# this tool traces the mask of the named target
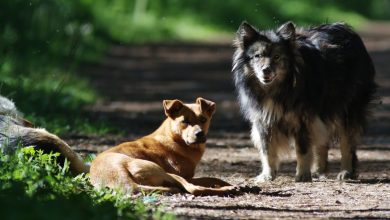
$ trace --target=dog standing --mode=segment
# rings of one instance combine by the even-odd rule
[[[262,167],[262,172],[257,178],[258,182],[274,180],[280,163],[280,157],[285,149],[290,145],[295,146],[297,158],[296,181],[311,181],[311,166],[313,162],[312,172],[314,176],[323,176],[327,168],[327,158],[329,142],[336,137],[340,140],[341,156],[341,170],[337,178],[341,180],[357,177],[356,168],[357,162],[356,147],[363,132],[366,124],[369,106],[377,87],[374,81],[375,70],[371,59],[366,50],[361,38],[348,26],[341,23],[327,24],[307,29],[296,29],[294,24],[289,22],[274,30],[260,31],[244,21],[237,31],[235,43],[235,51],[232,70],[241,108],[245,118],[250,121],[252,126],[251,137],[254,144],[260,151]]]
[[[215,103],[199,97],[194,104],[185,104],[179,100],[164,100],[163,105],[167,118],[158,129],[151,134],[131,142],[126,142],[107,150],[96,157],[91,164],[90,175],[91,183],[96,187],[103,187],[118,188],[124,191],[141,190],[149,191],[154,190],[165,192],[181,192],[185,191],[195,195],[220,195],[233,192],[235,187],[219,179],[213,178],[193,178],[195,169],[201,158],[205,149],[206,136],[209,128],[211,118],[215,111]]]

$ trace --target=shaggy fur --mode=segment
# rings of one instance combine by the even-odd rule
[[[46,153],[57,152],[61,155],[57,158],[59,163],[63,164],[66,158],[70,163],[70,169],[74,174],[85,173],[89,172],[89,165],[84,164],[80,156],[70,148],[71,147],[57,136],[48,132],[44,129],[34,128],[32,123],[22,118],[20,113],[17,109],[12,101],[0,95],[0,151],[5,154],[11,154],[17,149],[22,146],[33,146],[38,149],[42,150]]]
[[[339,138],[342,157],[341,166],[341,171],[338,176],[340,180],[356,177],[356,147],[363,132],[366,124],[369,104],[373,99],[376,87],[374,80],[375,70],[371,60],[360,37],[348,26],[342,23],[326,24],[317,27],[306,29],[296,29],[294,24],[289,22],[274,30],[260,31],[243,21],[237,32],[235,43],[236,50],[233,59],[233,67],[234,79],[243,115],[252,125],[252,140],[254,144],[260,151],[262,166],[262,173],[257,177],[257,181],[266,181],[274,179],[280,163],[280,156],[283,150],[291,145],[295,146],[297,157],[296,181],[311,181],[311,165],[314,176],[324,175],[327,167],[327,153],[330,140],[335,137]]]

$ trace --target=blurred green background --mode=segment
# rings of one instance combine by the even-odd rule
[[[210,0],[206,1],[194,0],[52,0],[1,0],[0,5],[0,94],[13,99],[21,111],[25,113],[27,118],[55,133],[77,132],[82,133],[105,133],[111,131],[110,125],[105,122],[93,122],[86,113],[81,110],[83,105],[95,102],[101,95],[92,89],[86,80],[76,74],[76,68],[84,62],[98,61],[110,45],[117,43],[128,44],[136,44],[152,42],[201,41],[215,41],[231,37],[242,20],[246,20],[262,28],[269,28],[279,25],[289,19],[300,25],[312,25],[327,22],[346,21],[358,29],[371,20],[390,20],[390,0],[357,1],[353,0],[330,0],[326,1],[314,0],[249,0],[245,1],[233,0]]]

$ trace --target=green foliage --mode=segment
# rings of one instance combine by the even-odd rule
[[[78,1],[56,0],[32,0],[28,1],[20,0],[8,0],[0,2],[1,13],[0,28],[0,37],[2,41],[0,48],[3,56],[17,58],[12,60],[16,64],[21,63],[39,67],[41,64],[45,63],[45,59],[49,59],[48,65],[55,61],[66,62],[68,66],[75,60],[83,55],[88,48],[96,46],[93,33],[93,26],[89,23],[91,19],[87,9]],[[16,66],[13,68],[24,70],[25,66]],[[38,59],[40,63],[26,61],[35,61]],[[31,56],[34,56],[35,60],[30,60]]]
[[[66,161],[64,167],[58,164],[56,159],[60,154],[45,154],[41,151],[37,151],[32,147],[27,147],[19,150],[13,155],[5,155],[0,152],[0,208],[2,219],[102,219],[173,219],[172,215],[163,213],[158,205],[158,200],[157,195],[153,194],[145,196],[139,195],[126,195],[114,190],[96,190],[88,183],[88,176],[84,175],[79,175],[75,177],[70,176],[69,171],[69,165]],[[152,197],[155,199],[153,203],[145,203],[144,198]]]
[[[282,0],[249,0],[245,1],[233,0],[226,0],[222,2],[218,0],[201,1],[197,0],[159,0],[155,1],[147,0],[136,0],[132,1],[120,0],[113,1],[107,0],[84,0],[84,4],[90,11],[94,20],[95,27],[111,39],[122,42],[140,43],[154,41],[191,40],[201,40],[214,39],[222,34],[232,35],[242,21],[247,20],[263,28],[273,27],[289,20],[301,25],[312,25],[326,22],[345,21],[358,28],[369,18],[386,18],[382,15],[390,14],[389,0],[357,1],[347,0],[348,1],[295,0],[288,1]]]
[[[77,110],[80,104],[93,102],[96,98],[96,94],[89,86],[86,81],[81,80],[71,74],[64,72],[57,68],[50,68],[46,69],[38,69],[32,74],[28,74],[14,75],[12,72],[2,71],[2,79],[3,83],[0,91],[15,100],[16,100],[18,107],[27,112],[34,113],[44,112],[50,114],[63,111],[64,110]],[[30,101],[28,102],[22,102],[27,99]],[[29,103],[34,103],[34,106],[29,105]]]
[[[102,134],[114,130],[108,122],[100,120],[94,123],[82,109],[82,105],[94,103],[98,96],[86,81],[81,79],[72,73],[66,73],[61,68],[51,67],[47,67],[37,68],[33,73],[17,74],[12,71],[8,71],[6,66],[10,64],[3,63],[3,69],[0,65],[0,74],[2,81],[0,84],[0,94],[10,98],[14,101],[20,110],[25,113],[28,120],[41,127],[45,127],[50,131],[56,133],[65,133],[77,131],[80,133],[97,133]]]
[[[68,164],[67,163],[61,168],[55,159],[60,155],[58,154],[45,154],[41,151],[35,151],[33,147],[29,147],[19,150],[14,156],[4,155],[1,158],[1,173],[0,180],[3,182],[2,187],[3,189],[8,187],[10,181],[22,182],[26,184],[26,191],[27,195],[31,196],[35,194],[42,194],[43,189],[48,191],[43,195],[48,198],[53,198],[57,194],[69,195],[70,194],[78,192],[80,183],[82,183],[83,179],[79,177],[74,179],[70,178],[63,178],[68,168]]]
[[[88,5],[95,20],[95,26],[110,39],[118,42],[131,43],[139,43],[165,41],[180,40],[200,40],[220,34],[224,29],[219,28],[212,22],[203,22],[196,14],[194,10],[186,10],[186,6],[190,8],[203,3],[199,1],[196,3],[186,4],[186,1],[147,1],[142,0],[130,1],[124,1],[120,0],[116,1],[102,0],[97,1],[85,1],[85,4]]]
[[[94,32],[89,11],[78,1],[56,0],[34,0],[30,1],[18,0],[0,1],[0,79],[0,94],[13,99],[21,111],[25,113],[28,118],[38,126],[45,127],[52,132],[61,133],[77,130],[81,133],[104,133],[111,129],[105,122],[93,123],[80,108],[84,105],[95,102],[98,96],[85,79],[80,78],[74,71],[80,61],[94,59],[103,48],[102,41],[97,38]]]

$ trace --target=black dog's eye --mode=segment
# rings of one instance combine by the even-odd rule
[[[276,55],[273,57],[275,61],[276,60],[277,60],[281,57],[278,55]]]
[[[205,117],[201,117],[200,120],[201,123],[203,123],[207,122],[207,119]]]

